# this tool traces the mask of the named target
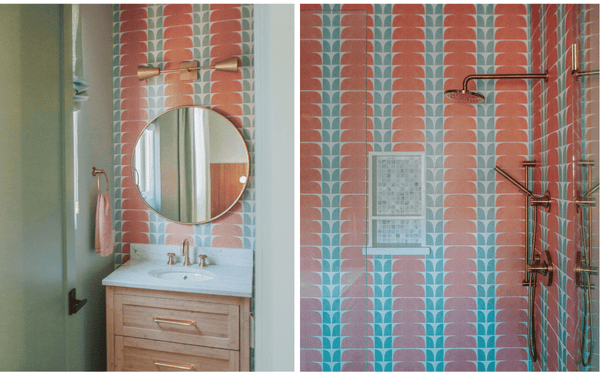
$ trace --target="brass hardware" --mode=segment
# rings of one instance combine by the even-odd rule
[[[206,261],[207,256],[208,255],[202,254],[198,256],[201,260],[200,259],[199,267],[205,267],[207,266]]]
[[[182,244],[181,251],[181,255],[184,256],[185,256],[184,259],[183,265],[186,266],[190,266],[191,264],[189,256],[189,241],[186,239],[185,239]]]
[[[174,259],[175,253],[171,253],[173,252],[167,254],[169,258],[168,263],[166,264],[170,265],[174,265],[175,264],[175,260]]]
[[[103,169],[96,169],[94,166],[92,169],[92,174],[93,176],[97,176],[97,182],[98,190],[101,191],[100,186],[100,174],[104,174],[104,175],[106,179],[106,192],[108,192],[109,188],[109,183],[107,175]]]
[[[575,163],[579,166],[585,167],[590,166],[592,166],[593,168],[594,164],[595,164],[593,160],[582,160]]]
[[[531,256],[533,252],[530,250],[529,237],[529,210],[526,208],[529,207],[530,197],[529,195],[526,195],[525,206],[526,207],[525,214],[525,231],[526,235],[525,248],[525,257],[529,259],[525,263],[525,279],[523,282],[523,286],[530,287],[534,284],[530,277],[530,273],[527,272],[527,264],[531,262],[532,257]],[[525,188],[529,190],[529,168],[534,168],[537,164],[535,160],[526,160],[521,163],[525,169]]]
[[[534,194],[524,187],[517,181],[497,166],[493,169],[497,172],[518,188],[524,193],[533,198],[535,197]]]
[[[593,287],[591,283],[586,284],[583,280],[582,274],[587,274],[595,276],[598,276],[599,271],[597,266],[591,266],[583,262],[582,256],[582,252],[577,252],[576,257],[575,276],[576,286],[583,288]]]
[[[522,286],[526,287],[530,287],[534,285],[533,284],[532,280],[528,280],[526,279],[522,281]],[[527,274],[527,277],[529,277],[529,274]]]
[[[528,265],[528,272],[537,273],[548,278],[546,284],[548,287],[552,285],[554,268],[550,252],[547,250],[541,253],[546,257],[542,261],[539,254],[534,254],[534,262]]]
[[[198,69],[194,69],[198,67],[198,62],[196,61],[192,61],[188,62],[181,62],[179,71],[180,75],[180,80],[183,81],[190,80],[194,80],[198,79]]]
[[[196,322],[191,320],[182,320],[165,318],[155,317],[153,319],[154,322],[159,323],[171,324],[185,326],[196,326]]]
[[[468,81],[476,79],[544,79],[547,83],[548,77],[548,70],[543,73],[533,74],[478,74],[468,75],[464,78],[462,90],[448,90],[444,91],[444,96],[450,99],[464,103],[470,103],[474,104],[479,103],[485,100],[484,96],[478,93],[474,92],[468,90]]]
[[[196,366],[192,364],[176,363],[154,360],[154,365],[159,366],[173,368],[184,370],[195,370]]]
[[[160,68],[155,67],[143,66],[138,66],[137,73],[138,79],[140,80],[144,80],[160,75],[161,71]]]
[[[546,212],[549,212],[551,208],[551,197],[550,193],[547,189],[542,197],[532,197],[530,200],[530,205],[533,206],[543,206],[546,210]]]
[[[595,198],[586,198],[579,196],[574,201],[577,205],[577,211],[579,211],[582,205],[583,206],[596,206],[596,202]]]
[[[239,65],[237,57],[233,57],[228,59],[216,62],[215,65],[198,67],[198,61],[182,62],[180,64],[179,69],[174,69],[162,70],[156,67],[138,66],[137,73],[138,79],[141,81],[160,75],[162,73],[180,73],[180,80],[184,81],[187,80],[193,80],[198,79],[198,70],[203,69],[213,69],[218,71],[237,72],[239,67]]]
[[[579,71],[579,69],[577,57],[577,45],[576,43],[571,46],[572,68],[571,73],[575,79],[576,81],[581,76],[587,76],[598,75],[600,74],[600,70],[584,71]]]

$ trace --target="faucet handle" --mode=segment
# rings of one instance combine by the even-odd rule
[[[205,267],[207,266],[206,261],[207,255],[203,254],[200,254],[199,257],[201,260],[200,259],[199,267]]]
[[[174,259],[175,253],[171,253],[173,252],[167,254],[169,258],[168,262],[166,263],[169,265],[174,265],[175,263]]]

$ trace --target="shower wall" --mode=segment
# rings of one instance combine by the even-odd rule
[[[597,77],[595,87],[586,92],[595,103],[584,107],[579,99],[586,94],[574,91],[580,89],[571,74],[571,44],[579,42],[580,57],[589,69],[598,69],[597,36],[586,46],[581,46],[580,33],[590,35],[589,27],[597,35],[598,23],[597,5],[587,16],[582,14],[582,23],[578,25],[575,12],[579,12],[579,4],[563,4],[541,5],[531,5],[532,55],[532,70],[549,70],[550,78],[547,84],[539,83],[533,87],[533,156],[540,166],[536,171],[535,193],[540,194],[549,189],[553,199],[551,212],[540,214],[541,236],[537,246],[538,251],[548,249],[552,255],[556,269],[555,282],[551,287],[540,285],[536,298],[536,317],[537,343],[541,360],[533,368],[544,371],[574,371],[582,369],[578,365],[579,340],[578,329],[582,307],[574,273],[575,253],[581,250],[580,237],[576,231],[580,230],[576,206],[573,202],[577,190],[582,191],[573,180],[581,175],[575,162],[585,158],[597,161],[595,167],[591,171],[597,184],[598,152],[598,99]],[[589,140],[587,147],[581,147],[581,130],[573,127],[576,122],[587,124]],[[594,345],[594,354],[597,372],[598,345]],[[597,326],[594,335],[598,337]],[[592,224],[597,228],[597,220]],[[596,21],[590,23],[590,17]]]
[[[526,333],[527,311],[526,288],[520,284],[524,278],[524,196],[492,170],[496,164],[522,182],[524,174],[521,163],[530,156],[530,86],[524,81],[477,81],[477,90],[486,96],[486,102],[476,105],[457,104],[444,98],[443,90],[461,88],[464,76],[476,73],[525,73],[530,71],[529,6],[520,4],[445,4],[375,5],[309,5],[301,7],[301,123],[300,142],[301,264],[301,370],[338,370],[499,371],[528,369]],[[431,252],[427,255],[362,255],[368,242],[368,153],[380,151],[398,152],[413,151],[425,153],[426,243]]]
[[[253,5],[168,4],[164,5],[124,4],[114,6],[113,30],[114,150],[114,218],[116,263],[120,264],[129,258],[129,243],[180,244],[186,237],[192,246],[253,249],[255,240],[254,159],[254,104]],[[132,179],[131,158],[137,137],[146,124],[164,110],[183,105],[204,106],[215,110],[230,119],[241,132],[249,149],[251,170],[249,182],[242,198],[229,213],[210,223],[197,225],[182,225],[164,219],[148,208],[139,197]],[[202,67],[232,56],[238,57],[242,66],[237,73],[203,70],[196,81],[179,81],[175,74],[165,74],[147,81],[138,81],[136,74],[137,65],[148,65],[165,69],[178,68],[180,62],[196,60]]]

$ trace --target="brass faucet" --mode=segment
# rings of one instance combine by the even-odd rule
[[[184,256],[185,256],[183,264],[184,266],[188,266],[192,265],[190,261],[189,254],[189,241],[186,239],[185,239],[182,244],[181,251],[181,255]]]

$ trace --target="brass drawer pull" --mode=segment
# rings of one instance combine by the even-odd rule
[[[165,361],[161,362],[154,360],[154,365],[166,367],[179,369],[186,370],[195,370],[196,366],[191,364],[175,363],[163,362]]]
[[[163,318],[155,317],[154,316],[153,321],[157,323],[162,323],[179,325],[186,326],[196,326],[196,321],[186,320],[171,319]]]

